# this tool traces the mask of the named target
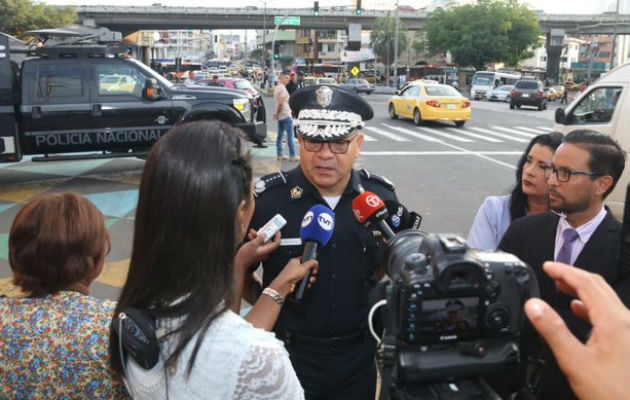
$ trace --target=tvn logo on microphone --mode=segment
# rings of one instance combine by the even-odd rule
[[[323,230],[327,231],[331,231],[334,227],[334,221],[333,216],[327,213],[322,213],[316,216],[317,223]],[[302,229],[308,226],[312,223],[315,218],[315,214],[310,210],[304,215],[301,225]]]
[[[382,200],[376,195],[371,194],[367,196],[366,196],[365,200],[366,204],[372,208],[380,208],[383,204]]]

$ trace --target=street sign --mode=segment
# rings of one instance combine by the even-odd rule
[[[299,26],[300,24],[300,16],[287,16],[283,18],[284,17],[278,16],[274,16],[274,24],[277,25],[284,25]]]
[[[349,71],[351,72],[353,76],[357,76],[360,72],[359,68],[356,66],[355,66]]]

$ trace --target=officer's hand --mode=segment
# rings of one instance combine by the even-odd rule
[[[314,284],[316,280],[315,276],[318,269],[318,264],[317,260],[310,260],[300,264],[300,258],[292,258],[276,278],[272,282],[269,286],[279,292],[283,296],[285,297],[294,291],[296,286],[302,279],[307,272],[307,271],[311,270],[311,275],[309,281],[309,288]]]
[[[236,255],[237,266],[241,266],[249,269],[249,268],[257,266],[260,262],[264,260],[274,251],[280,246],[281,233],[278,231],[270,242],[264,243],[264,234],[258,235],[254,229],[250,229],[247,236],[249,240],[240,247]]]
[[[572,311],[578,316],[591,323],[593,327],[588,341],[584,344],[575,338],[559,315],[546,303],[539,299],[529,299],[524,308],[528,317],[536,329],[548,343],[575,393],[581,399],[627,399],[630,392],[630,319],[630,312],[623,304],[615,292],[600,275],[590,273],[581,269],[555,262],[546,262],[543,268],[548,275],[555,280],[559,289],[566,294],[579,297],[571,302]]]

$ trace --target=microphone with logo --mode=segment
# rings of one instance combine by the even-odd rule
[[[373,192],[365,191],[352,200],[352,206],[353,212],[358,221],[365,227],[369,228],[375,226],[383,235],[387,240],[391,240],[394,236],[394,233],[386,221],[388,214],[387,207],[381,198]]]
[[[387,221],[389,225],[395,233],[408,229],[419,230],[422,220],[422,216],[414,211],[409,212],[405,206],[394,200],[385,200],[385,203],[388,213]]]
[[[322,205],[315,205],[308,210],[303,218],[300,231],[300,237],[303,244],[304,242],[304,249],[301,261],[303,263],[309,260],[316,259],[318,246],[325,246],[331,238],[334,230],[335,219],[333,211]],[[295,295],[295,300],[302,300],[312,272],[309,270],[301,281]]]

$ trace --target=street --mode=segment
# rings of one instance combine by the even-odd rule
[[[417,127],[409,120],[390,120],[386,111],[389,94],[373,94],[365,97],[374,108],[375,116],[365,127],[365,140],[357,168],[366,168],[394,182],[400,200],[410,210],[416,211],[424,217],[422,230],[435,233],[454,233],[466,235],[475,213],[486,195],[508,193],[514,181],[514,166],[530,139],[537,134],[550,131],[553,124],[553,113],[559,102],[551,103],[549,109],[541,112],[529,107],[511,111],[506,103],[473,102],[473,116],[463,128],[456,128],[452,125],[432,123]],[[131,246],[137,190],[144,162],[133,158],[36,163],[26,160],[16,164],[0,164],[0,294],[11,292],[7,244],[11,223],[20,205],[35,195],[49,191],[76,191],[85,195],[106,215],[106,224],[112,238],[112,249],[103,272],[92,286],[92,295],[104,298],[116,298],[126,276]],[[264,96],[269,116],[267,149],[253,148],[256,176],[291,168],[297,164],[276,161],[275,147],[276,123],[270,118],[274,108],[272,97]]]

